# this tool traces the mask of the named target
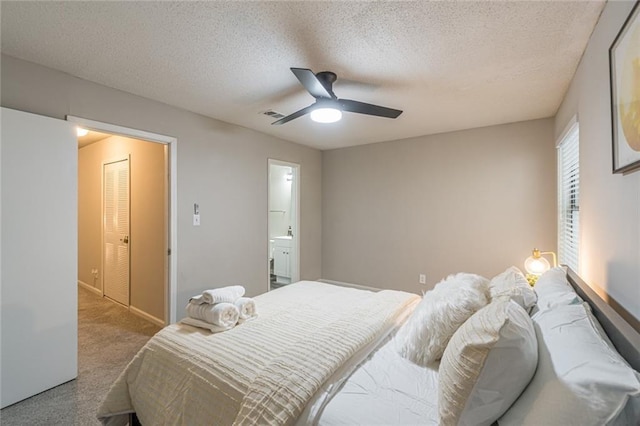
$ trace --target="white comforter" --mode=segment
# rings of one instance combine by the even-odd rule
[[[188,425],[203,424],[227,425],[262,424],[291,424],[301,413],[308,401],[331,375],[355,353],[395,326],[420,299],[417,295],[395,291],[370,292],[315,282],[301,282],[254,298],[261,314],[256,320],[242,324],[226,332],[214,334],[185,325],[172,325],[162,330],[145,345],[113,385],[97,414],[104,424],[125,424],[129,413],[135,411],[143,425],[182,424]]]

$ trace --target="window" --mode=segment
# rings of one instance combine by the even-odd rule
[[[567,265],[578,273],[579,261],[579,127],[576,122],[566,134],[558,146],[558,207],[559,211],[558,236],[558,251],[559,263]]]

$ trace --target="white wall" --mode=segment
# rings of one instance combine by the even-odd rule
[[[556,116],[555,123],[555,134],[558,138],[568,122],[577,114],[580,127],[580,274],[585,281],[607,298],[614,307],[620,305],[634,317],[640,320],[640,171],[625,176],[612,173],[612,146],[608,50],[634,5],[634,1],[609,1],[605,7],[577,70],[569,90]]]
[[[323,152],[323,243],[323,278],[377,287],[420,292],[428,289],[448,274],[464,271],[478,273],[490,277],[513,265],[523,268],[523,262],[534,247],[547,250],[556,250],[556,164],[552,119],[544,119]],[[419,273],[427,274],[427,286],[418,284]]]
[[[205,289],[230,284],[244,284],[250,297],[268,290],[268,271],[265,259],[268,252],[267,201],[268,158],[301,164],[301,279],[316,279],[321,277],[321,152],[316,150],[253,131],[80,79],[51,69],[3,55],[1,64],[2,106],[62,119],[70,115],[170,136],[177,137],[178,247],[177,317],[182,318],[188,297]],[[192,227],[193,203],[200,203],[201,227]]]
[[[288,228],[291,224],[292,204],[292,181],[287,179],[287,175],[292,173],[292,168],[287,166],[271,165],[270,176],[270,220],[269,238],[287,235]]]

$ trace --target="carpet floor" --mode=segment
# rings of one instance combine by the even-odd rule
[[[0,410],[0,424],[8,425],[100,425],[95,414],[111,385],[137,352],[160,328],[152,323],[132,314],[122,306],[98,296],[79,286],[78,293],[78,378]]]

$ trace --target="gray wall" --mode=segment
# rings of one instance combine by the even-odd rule
[[[552,119],[544,119],[323,152],[323,239],[322,244],[323,278],[372,286],[419,292],[430,288],[447,274],[463,271],[478,273],[490,277],[513,265],[523,268],[523,263],[533,247],[549,250],[556,250],[556,152],[554,147]],[[419,273],[427,274],[427,286],[418,284]]]
[[[555,134],[558,138],[571,118],[577,114],[580,127],[580,274],[584,280],[608,300],[615,308],[619,304],[636,318],[640,320],[640,170],[628,175],[612,174],[612,152],[608,50],[635,3],[616,1],[607,4],[593,33],[569,90],[557,114],[555,122]]]
[[[161,323],[165,323],[165,280],[166,240],[168,213],[165,204],[167,192],[167,177],[165,171],[165,149],[166,145],[117,136],[113,136],[81,148],[78,153],[78,280],[102,291],[103,266],[102,261],[102,179],[104,162],[130,157],[130,305],[157,319]],[[97,280],[91,275],[91,268],[97,268],[100,272]]]
[[[57,71],[3,55],[1,64],[2,106],[61,119],[71,115],[170,136],[177,137],[178,223],[178,295],[177,318],[184,316],[184,306],[191,295],[206,288],[231,284],[244,284],[249,295],[254,296],[268,289],[267,189],[268,157],[301,164],[301,279],[318,279],[321,275],[321,155],[319,151],[262,134],[77,78]],[[200,203],[201,227],[192,227],[192,209],[195,202]]]

